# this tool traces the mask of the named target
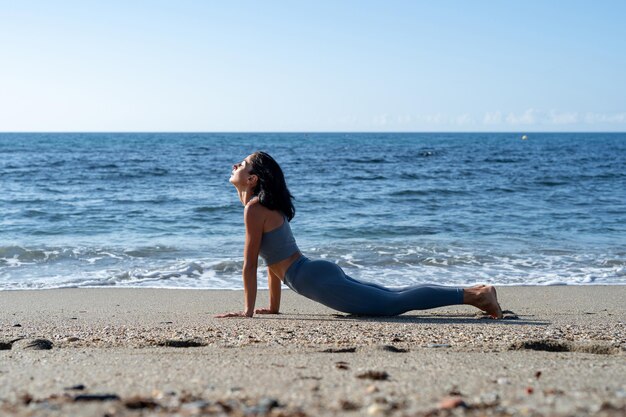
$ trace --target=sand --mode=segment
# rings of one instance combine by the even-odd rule
[[[468,305],[407,313],[397,317],[357,317],[340,314],[285,290],[279,315],[218,319],[213,315],[242,308],[242,291],[139,289],[76,289],[0,292],[0,415],[110,415],[257,415],[288,416],[375,415],[406,416],[437,415],[573,415],[624,416],[626,407],[626,286],[550,287],[498,287],[505,320],[490,320]],[[267,292],[260,290],[256,307],[267,306]]]

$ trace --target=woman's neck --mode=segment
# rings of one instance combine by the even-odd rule
[[[242,190],[240,191],[239,192],[239,196],[240,200],[245,207],[255,196],[252,192],[251,190]]]

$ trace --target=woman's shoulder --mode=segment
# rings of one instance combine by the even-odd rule
[[[275,210],[268,208],[261,204],[258,198],[253,198],[255,199],[250,200],[245,207],[244,217],[253,217],[257,220],[270,220],[271,223],[276,220],[286,216],[279,210]]]
[[[274,211],[262,205],[258,199],[259,198],[254,198],[247,203],[244,210],[244,218],[249,216],[263,219],[274,216],[275,209]]]
[[[251,211],[260,212],[267,211],[268,209],[262,205],[257,197],[255,197],[249,201],[245,206],[245,210],[247,211]]]
[[[257,216],[261,214],[264,214],[267,209],[258,201],[258,198],[254,198],[247,203],[244,208],[244,215],[253,215]]]

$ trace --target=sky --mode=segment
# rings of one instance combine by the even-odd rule
[[[371,131],[375,132],[432,131],[626,131],[626,2],[622,1],[405,1],[236,1],[132,1],[16,1],[0,0],[0,131],[191,132],[254,132]]]

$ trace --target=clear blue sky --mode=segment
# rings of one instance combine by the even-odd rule
[[[626,1],[620,1],[305,1],[0,1],[0,131],[523,131],[626,131]]]

